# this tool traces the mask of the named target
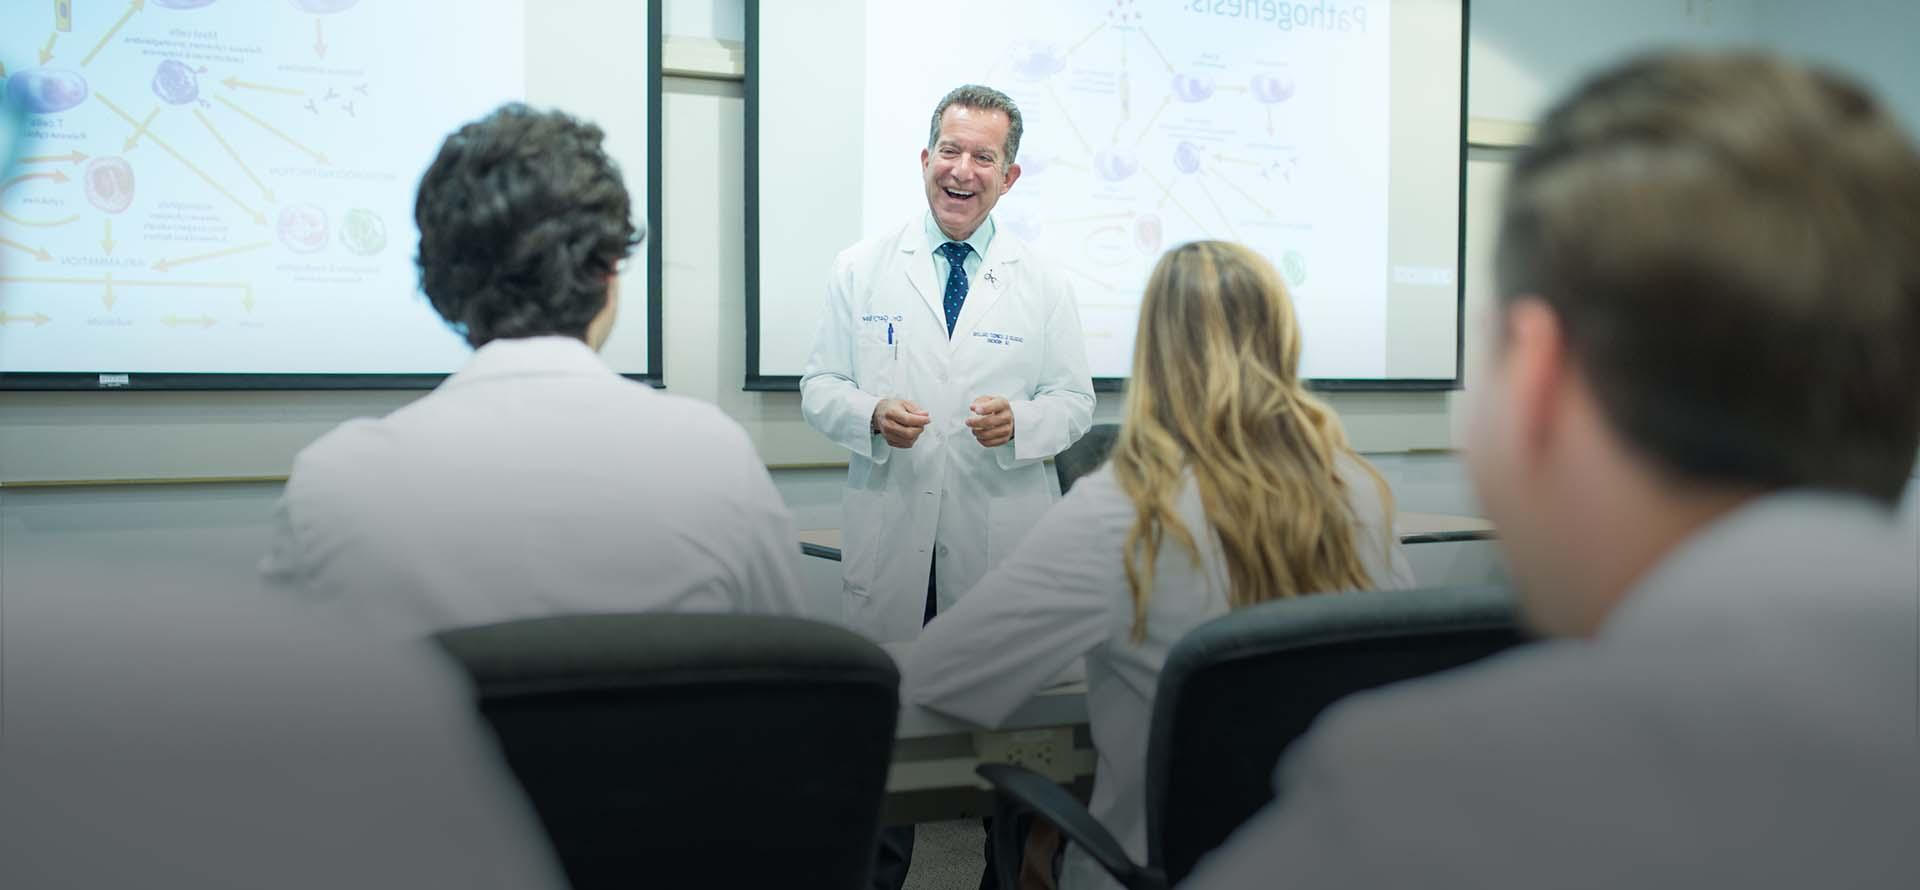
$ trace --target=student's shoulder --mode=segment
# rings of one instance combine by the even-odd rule
[[[406,423],[397,413],[383,417],[363,417],[347,420],[313,441],[296,454],[289,484],[332,487],[365,475],[365,471],[387,459],[393,452],[399,437],[396,428]]]
[[[1087,541],[1103,540],[1120,541],[1132,527],[1136,514],[1134,504],[1115,474],[1111,464],[1107,463],[1079,478],[1057,504],[1044,515],[1048,524],[1063,532],[1078,536]]]
[[[745,427],[737,420],[712,403],[699,399],[649,389],[644,398],[648,426],[656,429],[662,435],[672,437],[694,452],[713,458],[758,461],[757,451]]]
[[[1549,641],[1523,646],[1462,668],[1352,696],[1329,708],[1289,761],[1281,781],[1313,773],[1352,790],[1370,789],[1383,795],[1406,791],[1407,800],[1446,801],[1451,795],[1493,793],[1472,787],[1494,776],[1516,794],[1530,782],[1550,781],[1564,770],[1579,768],[1579,755],[1631,747],[1637,706],[1635,693],[1648,691],[1594,644],[1586,641]]]

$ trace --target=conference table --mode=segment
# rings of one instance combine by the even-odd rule
[[[983,762],[1020,764],[1060,783],[1084,801],[1091,792],[1095,755],[1089,731],[1084,667],[1079,662],[1021,706],[999,728],[987,730],[907,702],[902,702],[887,782],[883,822],[896,825],[990,816],[993,796],[974,769]],[[1490,540],[1494,527],[1484,519],[1441,514],[1399,513],[1395,528],[1405,544]],[[804,552],[821,559],[840,559],[840,529],[813,529],[800,532]],[[911,650],[911,641],[883,645],[898,662]]]
[[[1395,517],[1396,531],[1402,544],[1446,543],[1491,540],[1494,536],[1494,527],[1489,521],[1475,517],[1441,514],[1400,512]],[[799,531],[802,552],[809,556],[836,561],[841,559],[841,530],[837,528],[817,528]]]

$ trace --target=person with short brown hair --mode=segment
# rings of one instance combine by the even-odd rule
[[[1640,58],[1595,77],[1554,108],[1514,165],[1502,213],[1497,343],[1487,379],[1476,381],[1467,460],[1486,512],[1497,523],[1529,623],[1556,639],[1429,681],[1357,696],[1331,709],[1281,763],[1274,802],[1201,865],[1188,887],[1884,887],[1920,882],[1914,806],[1920,795],[1920,532],[1894,516],[1920,442],[1920,154],[1871,94],[1844,79],[1759,54],[1673,54]]]

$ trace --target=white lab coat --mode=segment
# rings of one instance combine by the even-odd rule
[[[984,726],[998,726],[1037,691],[1084,655],[1090,731],[1098,757],[1089,811],[1140,862],[1146,858],[1145,790],[1148,738],[1159,674],[1173,645],[1195,627],[1228,612],[1226,563],[1217,536],[1209,531],[1198,484],[1189,478],[1175,508],[1202,550],[1197,564],[1169,537],[1158,551],[1144,641],[1132,641],[1133,607],[1124,567],[1124,545],[1137,511],[1108,466],[1081,479],[1059,506],[1049,512],[1011,559],[993,569],[952,611],[936,618],[912,646],[903,670],[903,699]],[[1408,588],[1414,581],[1376,483],[1354,460],[1344,458],[1340,469],[1357,522],[1352,530],[1358,554],[1376,588]],[[1060,885],[1067,890],[1118,887],[1084,852],[1070,849]]]
[[[843,521],[843,573],[848,624],[880,642],[913,639],[922,624],[930,561],[937,554],[939,608],[948,608],[994,564],[1007,556],[1049,505],[1051,494],[1042,461],[1072,445],[1089,427],[1095,402],[1076,304],[1063,270],[1039,259],[1006,226],[998,229],[973,280],[950,340],[922,215],[895,231],[857,244],[837,257],[827,288],[827,305],[801,385],[803,411],[808,424],[851,452]],[[870,429],[874,408],[883,397],[914,400],[932,419],[911,449],[894,449]],[[996,448],[981,447],[964,424],[977,396],[1005,396],[1013,406],[1014,439]]]
[[[798,582],[799,545],[788,511],[743,429],[709,403],[663,393],[616,375],[580,340],[557,336],[492,341],[432,393],[382,419],[349,421],[300,453],[279,508],[275,539],[260,568],[276,585],[368,617],[385,632],[416,637],[446,628],[567,613],[641,611],[803,613],[804,602]]]

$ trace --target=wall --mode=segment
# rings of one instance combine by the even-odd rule
[[[793,394],[743,393],[742,101],[738,82],[673,76],[664,101],[666,184],[664,220],[666,373],[670,390],[715,401],[749,428],[769,461],[786,464],[838,460],[838,455],[801,426]],[[414,393],[0,393],[0,480],[146,477],[278,476],[300,447],[345,417],[386,413]],[[1909,110],[1920,100],[1920,80],[1896,40],[1920,27],[1857,30],[1860,9],[1912,22],[1920,4],[1857,2],[1838,4],[1742,3],[1675,0],[1581,4],[1480,0],[1474,4],[1472,114],[1527,120],[1547,95],[1570,84],[1585,63],[1669,37],[1727,44],[1763,29],[1792,30],[1808,55],[1840,58],[1861,68]],[[194,565],[250,576],[277,484],[0,491],[0,583],[25,560],[116,559],[155,565]],[[1456,395],[1382,395],[1335,399],[1358,445],[1376,451],[1447,447],[1454,439],[1449,427]],[[1470,155],[1468,264],[1468,374],[1474,375],[1487,295],[1484,270],[1505,152],[1475,149]],[[1472,513],[1473,507],[1455,460],[1440,456],[1380,456],[1405,510]],[[776,470],[776,481],[802,527],[838,526],[839,473],[829,468]],[[725,49],[740,36],[740,0],[668,0],[667,29]],[[1422,581],[1483,579],[1498,572],[1483,545],[1414,548]],[[833,566],[809,560],[807,587],[830,604]],[[1107,399],[1099,414],[1113,418],[1118,400]]]
[[[1849,0],[1819,4],[1788,0],[1609,0],[1605,2],[1478,0],[1472,4],[1470,114],[1478,119],[1526,121],[1537,114],[1547,97],[1570,86],[1588,67],[1637,48],[1679,43],[1719,46],[1761,42],[1845,68],[1881,88],[1908,120],[1920,120],[1920,66],[1903,37],[1920,31],[1920,4],[1890,0]],[[747,426],[768,462],[779,465],[838,461],[840,456],[801,424],[792,394],[750,394],[738,389],[744,373],[741,98],[738,82],[668,78],[664,130],[668,176],[661,236],[666,254],[665,363],[669,390],[714,401]],[[284,474],[296,450],[343,418],[384,413],[415,396],[408,393],[0,393],[0,482],[41,479],[115,479],[145,477],[272,477]],[[1359,447],[1371,451],[1448,448],[1455,440],[1451,426],[1457,395],[1356,395],[1334,399]],[[1467,358],[1471,378],[1488,298],[1484,262],[1503,154],[1476,150],[1469,159]],[[666,0],[667,59],[697,56],[703,42],[718,50],[704,58],[736,60],[744,23],[743,0]],[[1114,418],[1119,400],[1109,397],[1100,408],[1101,419]]]

